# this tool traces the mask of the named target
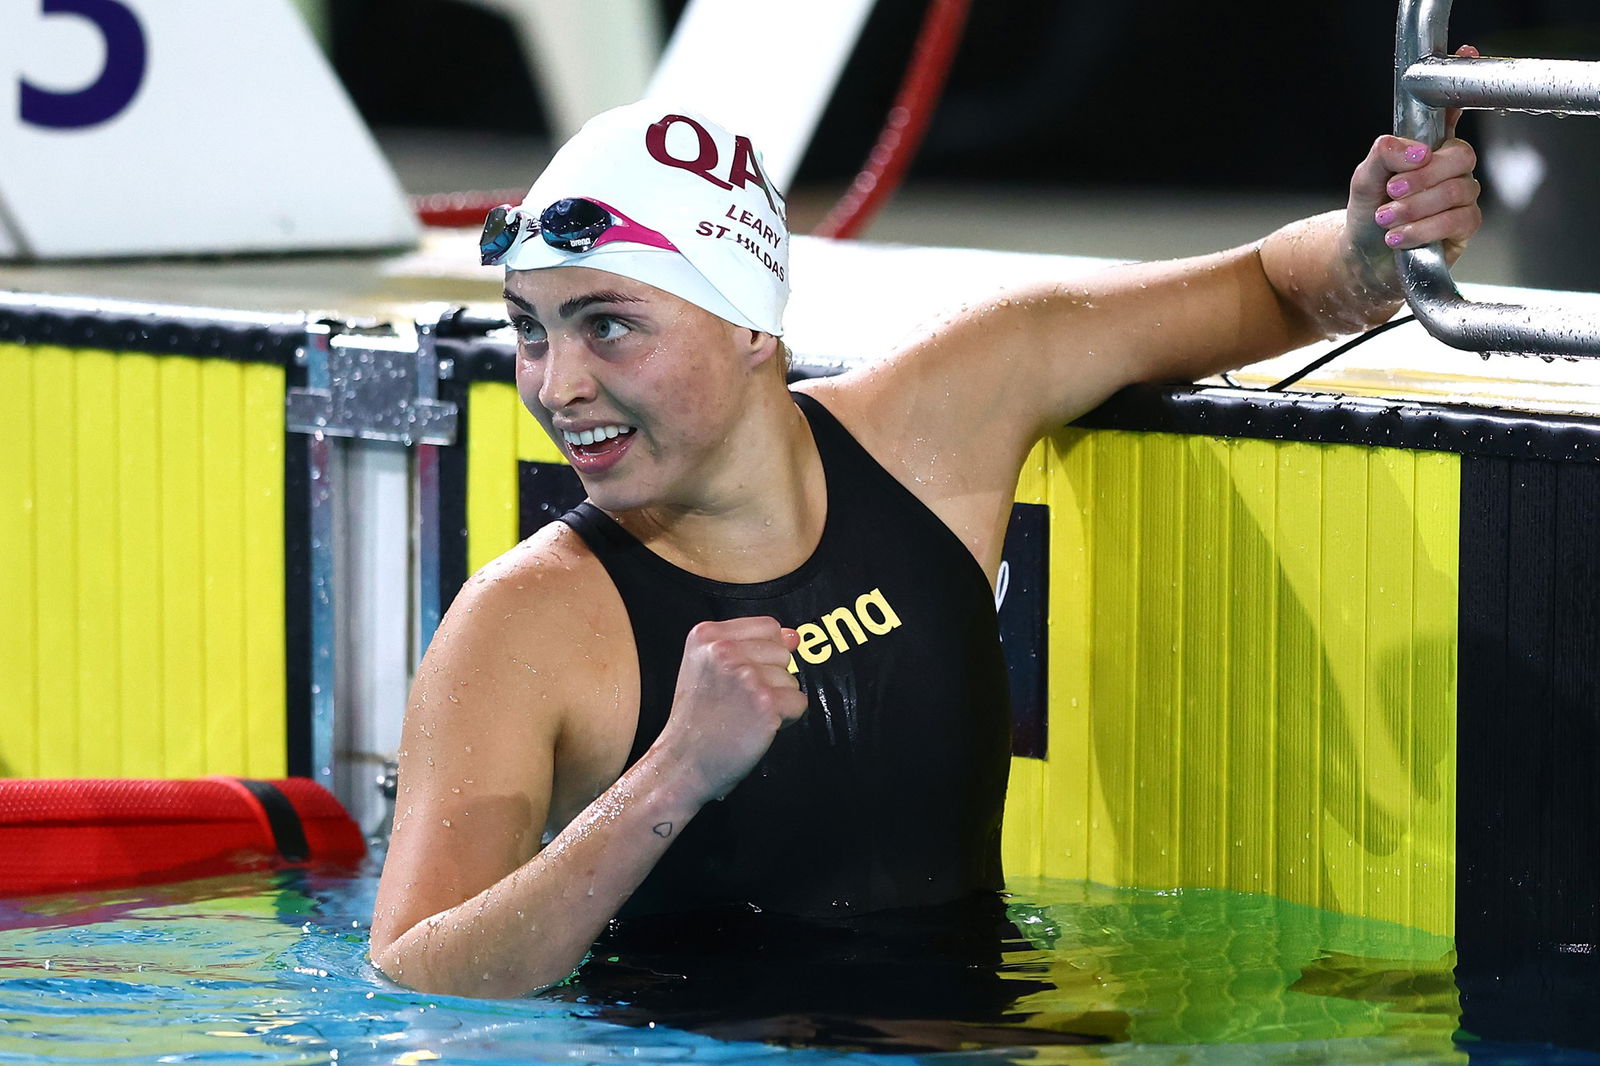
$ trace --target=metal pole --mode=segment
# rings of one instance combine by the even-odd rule
[[[313,432],[308,443],[310,459],[310,510],[312,609],[312,661],[311,768],[313,780],[332,790],[336,731],[335,704],[337,628],[335,584],[336,574],[332,440],[320,431]],[[330,386],[329,364],[331,329],[321,324],[309,327],[306,339],[308,388],[327,391]]]
[[[416,447],[416,487],[414,528],[416,532],[416,647],[413,662],[419,661],[437,629],[442,616],[441,531],[439,467],[439,445],[419,443]],[[437,401],[440,370],[436,349],[438,326],[436,322],[418,323],[417,368],[417,395],[419,399]]]
[[[1446,56],[1451,0],[1401,0],[1397,20],[1394,101],[1395,134],[1437,146],[1444,140],[1446,108],[1509,108],[1577,114],[1600,113],[1600,64],[1568,61],[1476,59]],[[1472,302],[1461,297],[1439,244],[1396,253],[1397,269],[1408,303],[1431,335],[1449,345],[1466,350],[1510,352],[1545,355],[1600,357],[1600,305],[1529,306]]]

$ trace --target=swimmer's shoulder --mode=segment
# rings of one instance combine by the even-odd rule
[[[472,674],[495,679],[499,686],[533,701],[521,703],[521,714],[536,706],[561,717],[574,706],[589,711],[593,692],[614,687],[615,679],[603,675],[610,669],[610,657],[593,655],[594,646],[600,641],[632,640],[626,611],[603,565],[577,534],[563,523],[554,521],[479,569],[461,588],[440,626],[427,655],[439,668],[458,675]]]
[[[1000,446],[984,443],[993,437],[989,404],[936,373],[923,372],[915,345],[833,377],[803,382],[793,386],[822,403],[852,437],[883,468],[965,544],[992,579],[998,561],[1018,472],[1032,442],[1020,439]]]
[[[802,381],[791,386],[791,391],[804,393],[816,399],[870,455],[916,494],[919,486],[908,466],[908,443],[917,439],[911,405],[902,394],[898,396],[889,367],[869,367],[855,369],[833,376]]]
[[[803,380],[790,386],[790,391],[803,393],[816,399],[859,442],[866,446],[873,435],[871,419],[873,383],[858,369],[827,377]]]

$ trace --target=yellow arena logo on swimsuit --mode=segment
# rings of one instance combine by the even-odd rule
[[[825,614],[816,622],[806,622],[795,627],[799,637],[798,654],[806,663],[816,665],[826,662],[836,651],[841,652],[868,641],[873,635],[883,636],[903,623],[878,587],[858,597],[853,609],[845,604]],[[789,673],[798,673],[800,666],[792,654],[788,666]]]

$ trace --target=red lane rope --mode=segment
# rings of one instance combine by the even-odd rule
[[[904,78],[884,126],[864,166],[842,198],[812,232],[818,236],[846,238],[854,237],[866,226],[899,187],[923,139],[957,51],[969,7],[969,0],[931,0]]]
[[[845,194],[813,231],[817,236],[853,238],[867,225],[899,187],[923,139],[953,63],[970,5],[970,0],[931,0],[904,77],[885,123],[863,169],[855,177]],[[414,197],[411,204],[423,225],[442,227],[474,227],[480,225],[489,211],[503,203],[518,203],[524,192],[516,189],[446,193]]]

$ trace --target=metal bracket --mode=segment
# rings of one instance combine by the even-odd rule
[[[1600,114],[1600,63],[1527,59],[1479,59],[1445,56],[1451,0],[1401,0],[1397,24],[1394,105],[1396,135],[1437,146],[1444,138],[1446,108],[1513,108],[1526,111],[1583,114]],[[1432,336],[1451,346],[1465,350],[1515,352],[1552,356],[1600,356],[1600,312],[1573,307],[1554,307],[1470,302],[1460,295],[1439,244],[1396,253],[1398,274],[1409,305]]]
[[[438,367],[432,344],[396,337],[375,337],[349,334],[332,336],[322,345],[308,345],[309,359],[326,361],[324,367],[310,367],[310,387],[289,389],[286,403],[287,429],[298,432],[412,444],[450,445],[456,440],[458,410],[454,403],[437,400]]]

